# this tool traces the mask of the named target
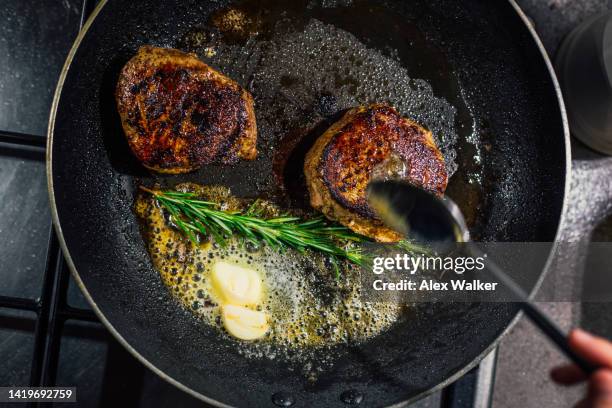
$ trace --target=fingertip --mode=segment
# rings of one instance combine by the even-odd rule
[[[550,371],[550,375],[553,380],[557,383],[563,385],[572,385],[585,380],[586,376],[581,369],[574,365],[563,365],[555,367]]]
[[[558,366],[552,368],[549,373],[552,380],[559,383],[563,382],[565,369],[565,366]]]
[[[577,328],[571,330],[569,336],[569,342],[575,344],[577,343],[582,344],[586,342],[588,342],[594,339],[594,336],[587,332],[581,329]]]
[[[609,393],[612,397],[612,370],[600,369],[593,374],[590,379],[591,385],[596,391],[601,392]]]
[[[580,329],[575,329],[570,332],[568,339],[569,346],[578,354],[588,361],[598,366],[612,369],[612,343],[605,339],[592,334]]]
[[[592,407],[612,407],[612,371],[603,369],[597,371],[591,376],[589,384],[589,396],[593,402]]]
[[[555,367],[551,369],[549,373],[549,377],[555,382],[560,382],[560,379],[558,378],[559,374],[558,373],[559,367]]]

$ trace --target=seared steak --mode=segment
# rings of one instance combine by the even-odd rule
[[[382,224],[367,203],[366,186],[372,178],[399,178],[440,195],[444,193],[447,183],[447,174],[443,157],[435,143],[431,132],[411,120],[401,117],[394,108],[383,105],[372,105],[354,108],[348,112],[322,135],[317,140],[306,156],[304,169],[312,206],[323,213],[329,218],[337,221],[357,232],[383,242],[394,242],[400,239],[400,235]]]
[[[197,58],[195,54],[189,54],[173,49],[143,46],[124,67],[120,75],[116,90],[116,100],[123,127],[131,149],[144,166],[161,173],[183,173],[197,169],[203,165],[213,163],[233,164],[240,159],[253,160],[256,156],[256,139],[257,135],[252,96],[235,82],[213,69]]]

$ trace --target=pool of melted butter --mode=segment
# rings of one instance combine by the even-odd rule
[[[197,245],[187,239],[172,225],[165,212],[159,207],[151,196],[143,193],[138,196],[135,205],[135,210],[141,222],[143,235],[153,264],[165,284],[178,301],[205,324],[215,327],[224,335],[229,336],[224,329],[220,317],[220,310],[210,279],[212,267],[218,261],[228,262],[255,270],[260,274],[263,284],[263,293],[259,308],[268,314],[270,329],[265,337],[256,341],[291,348],[327,346],[362,342],[386,330],[401,316],[403,307],[396,302],[376,303],[363,301],[361,295],[360,269],[347,264],[341,265],[340,278],[336,277],[334,269],[326,257],[318,253],[308,251],[303,254],[290,249],[281,250],[263,245],[258,247],[235,238],[229,238],[224,247],[204,237]],[[200,186],[193,184],[182,184],[175,188],[181,191],[195,191],[202,199],[219,203],[224,210],[240,210],[246,208],[251,202],[232,196],[227,188],[219,186]],[[280,211],[272,203],[262,201],[261,206],[267,216],[277,215]]]

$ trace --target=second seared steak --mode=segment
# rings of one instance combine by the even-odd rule
[[[256,141],[257,133],[252,96],[235,82],[211,68],[194,55],[172,49],[143,46],[138,52],[124,67],[120,75],[116,90],[116,100],[123,127],[131,149],[144,166],[161,173],[183,173],[197,169],[203,165],[213,163],[233,164],[240,159],[253,160],[256,156]]]
[[[304,169],[310,195],[311,205],[322,212],[329,218],[339,222],[356,232],[370,237],[381,242],[397,242],[401,237],[398,233],[382,224],[367,203],[366,192],[367,185],[372,178],[399,178],[440,195],[444,193],[448,180],[444,159],[437,147],[430,131],[408,119],[402,118],[394,108],[379,104],[358,107],[349,111],[323,134],[317,140],[306,156]]]

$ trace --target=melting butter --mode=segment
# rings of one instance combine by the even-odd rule
[[[264,245],[257,247],[231,237],[224,248],[206,239],[195,245],[170,224],[164,213],[150,196],[142,195],[136,201],[135,210],[142,222],[144,238],[154,266],[173,295],[206,324],[216,327],[222,332],[229,331],[236,337],[252,338],[256,334],[263,336],[261,341],[291,348],[333,345],[367,340],[387,329],[400,317],[403,308],[399,304],[366,302],[361,298],[358,268],[344,267],[340,279],[336,279],[328,260],[319,253],[311,252],[304,254],[289,249],[279,250]],[[204,187],[193,185],[181,185],[176,189],[197,191],[203,199],[222,203],[224,209],[237,210],[245,208],[247,204],[229,194],[229,190],[222,187]],[[237,292],[230,296],[230,301],[220,293],[220,285],[214,273],[229,266],[253,271],[248,282],[239,282]],[[260,278],[260,298],[244,288],[257,284],[249,281],[254,277]],[[264,203],[272,213],[275,209],[270,203]],[[250,312],[242,311],[246,304]],[[244,324],[250,327],[245,331]]]

